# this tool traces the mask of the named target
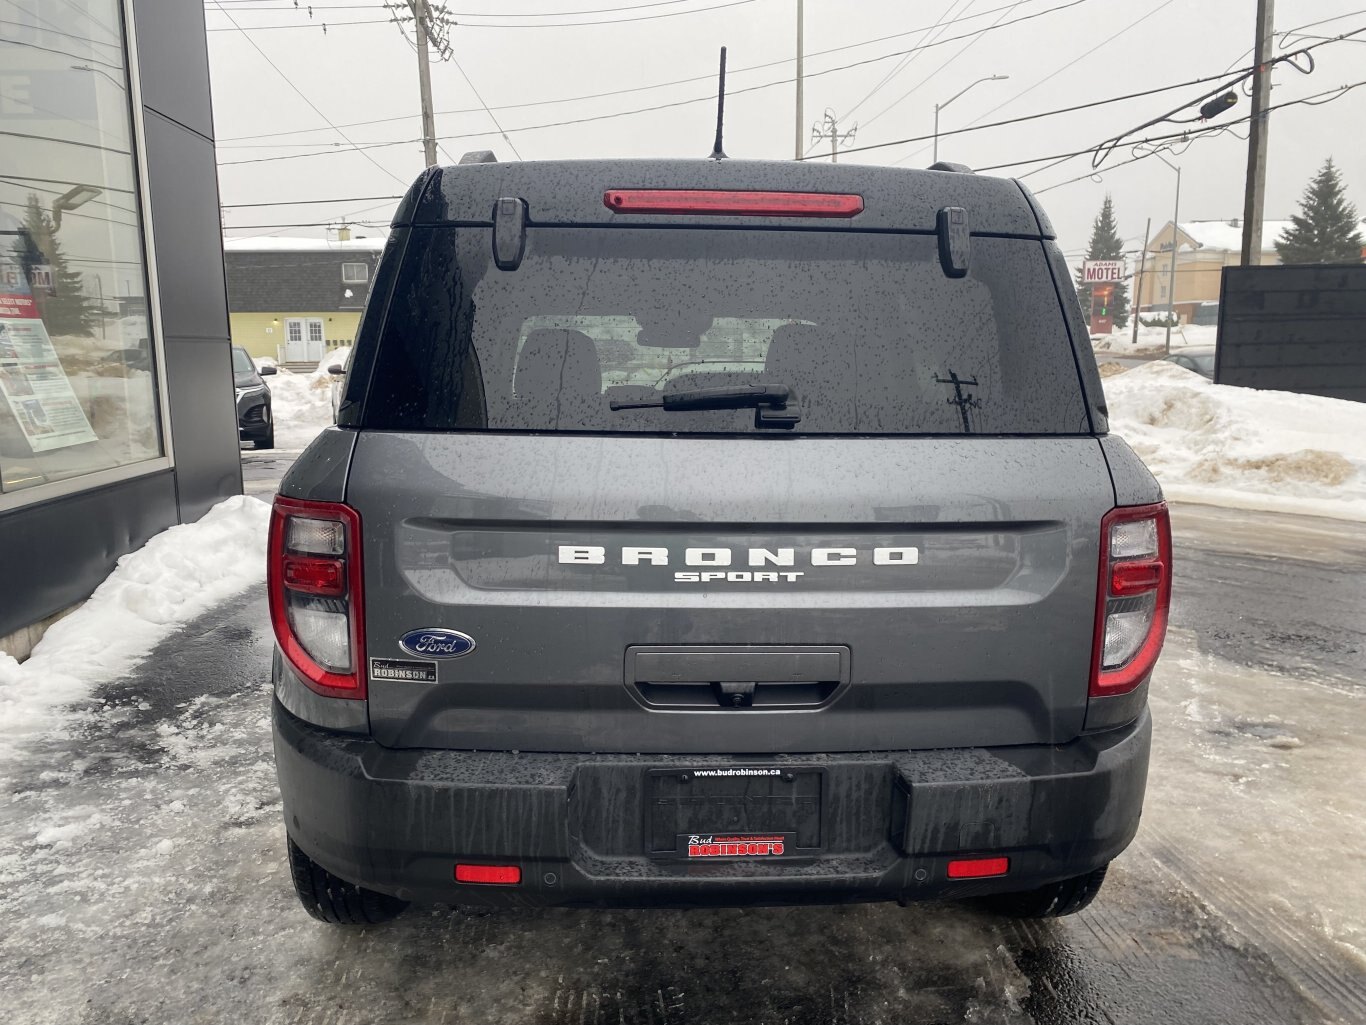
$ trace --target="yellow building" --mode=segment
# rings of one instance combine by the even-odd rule
[[[340,240],[265,237],[225,240],[224,247],[231,339],[256,359],[267,358],[283,364],[316,366],[329,350],[352,343],[385,239],[381,237]]]
[[[1202,302],[1219,301],[1223,267],[1240,265],[1242,229],[1240,220],[1224,221],[1181,221],[1176,233],[1169,221],[1150,239],[1144,267],[1132,267],[1136,280],[1133,290],[1136,308],[1140,310],[1164,310],[1173,302],[1181,314]],[[1261,264],[1270,265],[1280,263],[1273,242],[1289,223],[1285,221],[1264,221]],[[1174,300],[1170,294],[1173,235],[1177,238]]]

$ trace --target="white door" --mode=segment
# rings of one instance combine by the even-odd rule
[[[307,319],[306,324],[307,354],[306,359],[310,361],[321,361],[325,354],[326,345],[324,337],[324,328],[322,319]]]
[[[302,362],[309,359],[305,339],[305,321],[301,319],[287,319],[285,323],[286,336],[285,353],[285,362]]]

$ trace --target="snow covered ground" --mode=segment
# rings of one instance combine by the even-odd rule
[[[1157,361],[1105,378],[1112,430],[1125,438],[1159,479],[1169,499],[1252,509],[1366,520],[1366,403],[1213,384],[1201,376],[1164,361]]]
[[[1092,336],[1092,346],[1102,360],[1105,354],[1115,355],[1142,355],[1164,352],[1167,331],[1162,327],[1145,327],[1140,325],[1136,342],[1131,327],[1100,336]],[[1217,338],[1217,325],[1182,325],[1171,329],[1171,346],[1173,351],[1184,348],[1214,346]]]
[[[333,364],[345,365],[351,347],[342,347],[329,352],[316,371],[306,374],[296,374],[279,367],[277,375],[267,378],[272,397],[272,411],[276,424],[276,448],[287,451],[300,451],[323,429],[333,423],[331,398],[333,377],[326,370]]]
[[[158,642],[213,606],[253,585],[264,583],[265,545],[269,506],[257,499],[241,496],[222,501],[196,523],[176,526],[152,538],[144,547],[119,559],[117,568],[79,609],[50,627],[27,661],[22,663],[0,650],[0,764],[63,722],[62,710],[88,697],[96,685],[119,677],[135,667]]]

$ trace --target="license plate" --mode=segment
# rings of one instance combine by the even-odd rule
[[[824,773],[823,769],[756,766],[727,766],[711,768],[649,770],[646,789],[645,848],[652,857],[702,861],[721,859],[768,860],[816,853],[821,846],[821,814]]]

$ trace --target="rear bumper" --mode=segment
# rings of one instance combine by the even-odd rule
[[[406,899],[492,905],[699,906],[954,898],[1028,889],[1097,868],[1122,852],[1136,833],[1146,781],[1152,721],[1146,711],[1131,725],[1059,746],[762,757],[529,754],[387,749],[370,740],[313,727],[274,704],[275,753],[288,833],[310,857],[341,878]],[[645,855],[646,781],[650,769],[691,769],[741,764],[822,770],[820,854],[805,858],[733,861],[663,860]],[[455,883],[455,862],[520,865],[523,882],[515,887]],[[985,880],[949,880],[946,868],[950,857],[1008,855],[1009,874]]]

